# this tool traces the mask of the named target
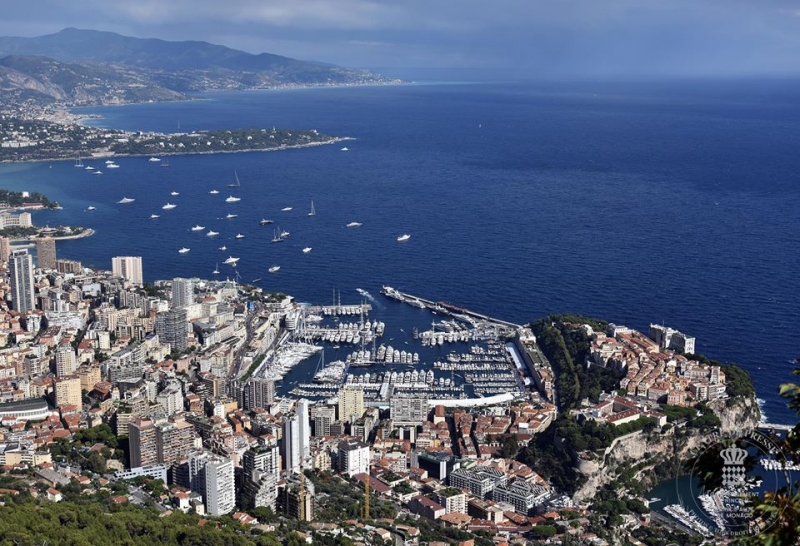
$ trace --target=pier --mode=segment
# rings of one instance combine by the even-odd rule
[[[518,324],[491,317],[487,315],[479,313],[444,302],[437,302],[402,292],[390,287],[384,286],[381,291],[383,295],[392,299],[415,306],[415,307],[426,308],[439,314],[443,314],[467,321],[475,325],[472,321],[476,320],[517,330],[524,326]]]

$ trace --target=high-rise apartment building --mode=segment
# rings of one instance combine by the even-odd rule
[[[174,422],[162,423],[156,427],[156,444],[157,458],[158,462],[170,466],[178,462],[189,454],[195,447],[198,437],[194,426],[190,423],[183,419],[176,419]]]
[[[58,347],[56,354],[56,374],[59,378],[73,374],[76,371],[78,364],[76,353],[70,345]]]
[[[187,312],[185,308],[175,308],[163,313],[159,313],[156,318],[156,331],[160,340],[170,345],[172,351],[177,351],[181,352],[186,350],[188,346],[187,338],[189,330],[189,326],[187,318]]]
[[[254,408],[267,408],[274,404],[275,394],[275,385],[274,380],[263,378],[251,378],[244,387],[244,403],[243,405],[246,410],[250,410]]]
[[[80,378],[76,375],[72,375],[61,378],[57,378],[54,383],[55,389],[55,400],[56,406],[73,405],[80,407],[82,406],[81,383]]]
[[[181,308],[194,302],[194,279],[180,278],[174,278],[172,284],[172,308]]]
[[[370,452],[369,445],[358,440],[344,440],[339,442],[338,447],[338,470],[342,473],[348,474],[348,476],[352,477],[357,474],[365,473],[369,470]]]
[[[339,420],[345,422],[351,422],[362,417],[364,410],[364,402],[363,389],[349,386],[339,390],[338,399]]]
[[[215,457],[205,465],[205,492],[204,499],[207,513],[213,516],[219,516],[224,515],[234,510],[236,503],[235,490],[234,466],[232,460],[221,457]]]
[[[201,450],[190,452],[188,458],[189,480],[190,488],[202,495],[208,514],[216,516],[227,514],[235,508],[235,487],[233,462],[229,459]]]
[[[159,462],[158,456],[156,432],[156,428],[152,421],[148,419],[135,419],[128,424],[128,428],[130,461],[130,467],[135,468],[152,465]]]
[[[298,400],[295,411],[283,417],[283,432],[281,444],[281,452],[285,470],[291,473],[299,473],[301,469],[310,467],[310,429],[308,400]]]
[[[335,408],[328,406],[317,406],[312,408],[310,418],[313,422],[313,435],[316,437],[320,437],[331,436],[331,426],[336,420],[336,412]]]
[[[123,278],[130,284],[143,285],[142,262],[142,257],[126,256],[112,257],[112,272],[114,276]]]
[[[244,452],[242,456],[242,466],[245,477],[250,478],[254,471],[258,471],[276,474],[280,474],[280,454],[278,446],[271,446],[256,448]]]
[[[33,271],[34,271],[32,256],[28,254],[27,249],[18,249],[11,252],[9,263],[9,269],[11,285],[12,299],[15,310],[22,313],[35,309],[35,299]]]
[[[0,237],[0,262],[8,262],[11,252],[11,248],[10,239],[7,237]]]
[[[41,269],[55,270],[57,266],[56,245],[56,241],[51,236],[37,239],[36,244],[38,267]]]

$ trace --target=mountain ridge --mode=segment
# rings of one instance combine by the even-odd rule
[[[259,89],[286,86],[351,85],[394,82],[365,70],[351,69],[314,61],[304,61],[269,53],[255,54],[203,41],[171,41],[154,38],[138,38],[107,31],[67,28],[55,33],[32,38],[20,37],[0,37],[0,100],[32,100],[46,103],[61,102],[67,105],[112,104],[183,99],[192,93],[216,90]]]

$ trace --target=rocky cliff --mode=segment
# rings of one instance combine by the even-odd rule
[[[618,470],[622,464],[639,465],[636,479],[647,487],[654,485],[664,477],[658,476],[654,470],[657,466],[664,468],[671,467],[673,471],[678,471],[680,463],[688,458],[690,452],[708,440],[710,433],[692,429],[674,428],[664,433],[659,432],[645,433],[640,431],[616,439],[604,453],[591,460],[577,458],[576,469],[587,477],[587,482],[573,495],[576,501],[584,501],[592,498],[599,489],[618,478]],[[724,435],[737,435],[753,429],[759,424],[760,414],[756,401],[750,397],[734,400],[729,407],[725,400],[714,402],[709,405],[719,417],[721,422],[720,433]]]

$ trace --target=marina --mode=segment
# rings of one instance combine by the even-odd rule
[[[362,301],[357,304],[342,303],[340,294],[335,291],[332,305],[303,305],[287,313],[285,323],[287,334],[286,340],[318,348],[323,352],[311,373],[308,364],[303,364],[306,374],[280,386],[278,390],[311,399],[324,399],[335,397],[342,386],[356,386],[362,389],[366,400],[379,404],[384,403],[396,392],[426,394],[439,400],[475,398],[524,393],[527,383],[503,337],[514,331],[509,328],[487,320],[449,318],[438,322],[432,319],[430,331],[403,324],[394,326],[370,316],[375,307],[366,300],[374,300],[367,290],[357,289]],[[386,338],[388,331],[397,331],[402,338],[392,337]],[[423,309],[430,311],[430,319],[437,318],[423,302]],[[331,356],[329,362],[325,364],[326,356]]]

